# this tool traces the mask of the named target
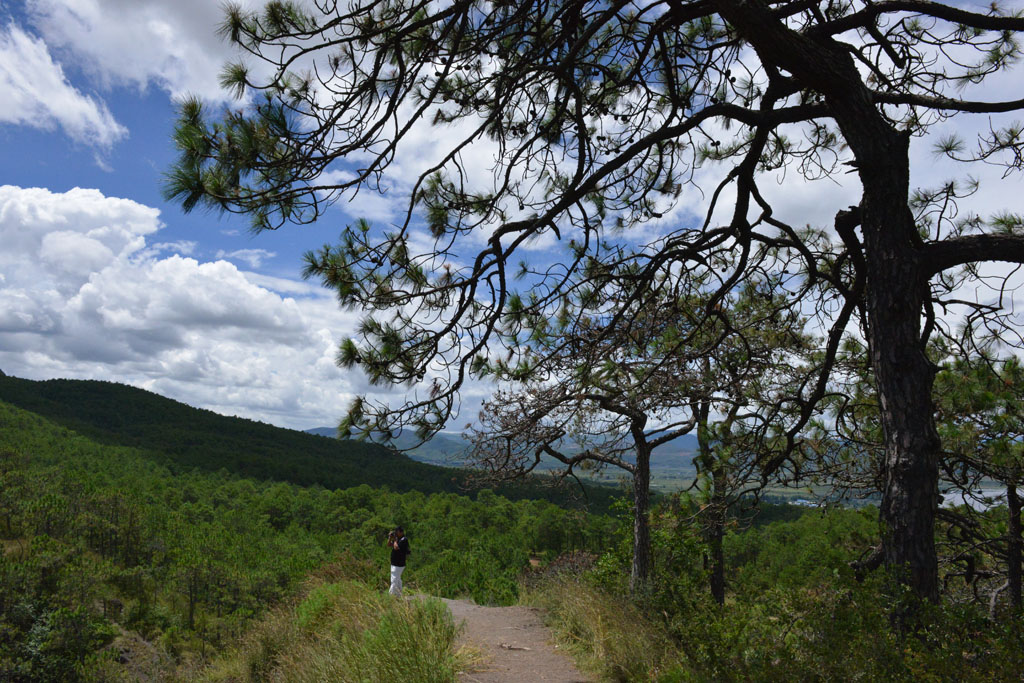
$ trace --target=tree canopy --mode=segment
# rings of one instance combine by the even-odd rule
[[[1024,17],[994,4],[977,10],[933,1],[719,0],[512,2],[380,0],[346,3],[321,0],[313,6],[271,1],[258,13],[229,5],[221,32],[250,56],[225,68],[222,81],[246,102],[211,121],[201,102],[185,101],[175,136],[182,157],[168,176],[166,192],[189,209],[199,205],[251,214],[256,230],[318,220],[330,204],[360,191],[387,190],[416,145],[437,150],[407,187],[408,205],[403,220],[383,231],[362,220],[344,228],[338,243],[308,254],[306,274],[335,289],[342,305],[374,310],[338,352],[341,364],[361,367],[373,381],[423,385],[402,406],[355,401],[345,424],[371,434],[413,423],[425,434],[446,424],[468,379],[524,380],[544,365],[528,343],[548,319],[590,317],[601,304],[610,328],[668,282],[691,277],[706,281],[705,317],[745,279],[770,278],[827,333],[821,370],[784,399],[797,418],[785,428],[786,450],[793,452],[828,387],[833,361],[846,335],[864,338],[879,397],[885,443],[882,515],[884,560],[921,598],[938,599],[934,530],[940,445],[931,393],[935,367],[926,350],[931,336],[956,333],[946,314],[960,308],[974,331],[1006,336],[1008,298],[964,298],[964,282],[980,281],[978,262],[1024,262],[1024,220],[1006,207],[992,207],[989,217],[959,209],[971,180],[912,189],[910,139],[933,135],[935,148],[955,161],[1021,170],[1022,126],[995,118],[973,144],[939,132],[950,118],[1015,112],[1024,101],[993,98],[986,85],[1018,61]],[[776,211],[764,187],[784,173],[814,180],[854,171],[860,184],[860,202],[836,209],[834,224],[806,227]],[[684,197],[692,214],[672,209]],[[529,249],[546,244],[546,259]]]

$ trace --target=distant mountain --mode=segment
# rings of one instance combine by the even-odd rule
[[[465,463],[462,455],[469,444],[459,434],[440,432],[432,437],[429,441],[414,448],[417,440],[414,435],[402,433],[391,442],[392,447],[404,453],[414,460],[425,463],[449,467],[461,467]],[[306,430],[307,433],[333,438],[337,438],[337,429],[329,427],[321,427]]]
[[[38,382],[0,374],[0,400],[39,415],[101,443],[134,447],[145,451],[176,472],[194,468],[211,471],[225,470],[240,476],[291,482],[302,486],[319,485],[332,489],[367,484],[374,487],[386,486],[395,491],[418,490],[424,492],[467,492],[467,471],[417,461],[378,444],[349,440],[336,440],[196,408],[138,388],[112,382],[59,379]],[[565,504],[574,496],[531,481],[519,486],[496,487],[495,491],[510,498],[542,498]],[[596,508],[606,508],[614,491],[594,486],[587,495]]]
[[[687,434],[656,449],[651,461],[653,483],[657,487],[678,487],[693,480],[697,475],[692,460],[699,448],[696,435]],[[393,447],[404,452],[411,458],[420,462],[451,467],[460,467],[464,465],[464,454],[469,444],[459,433],[441,432],[422,445],[412,448],[416,441],[412,434],[401,434],[392,441]],[[320,427],[306,430],[308,433],[337,439],[337,428]],[[624,473],[610,467],[605,473],[604,479],[617,480]],[[560,464],[552,460],[548,463],[542,463],[539,469],[546,472],[557,468]]]
[[[697,436],[689,433],[678,438],[667,444],[655,449],[654,456],[691,456],[697,453],[699,449]]]
[[[337,429],[329,427],[319,427],[305,430],[303,430],[307,433],[330,438],[337,438]]]
[[[135,447],[157,454],[173,468],[225,469],[242,476],[288,481],[302,485],[319,484],[329,488],[347,487],[365,483],[374,486],[387,485],[397,490],[410,490],[423,481],[433,490],[456,490],[451,481],[454,471],[426,467],[379,445],[354,442],[331,442],[298,432],[242,418],[222,416],[211,411],[198,409],[138,388],[110,382],[74,380],[31,381],[8,376],[0,378],[0,400],[38,414],[100,442]]]

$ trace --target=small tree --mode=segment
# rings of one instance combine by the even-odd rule
[[[651,459],[657,448],[666,448],[677,438],[697,430],[701,447],[695,463],[706,478],[710,506],[705,516],[715,552],[712,591],[720,600],[723,596],[721,545],[724,516],[733,492],[746,487],[756,488],[761,480],[756,442],[770,438],[776,395],[801,371],[795,355],[805,349],[802,320],[791,311],[779,311],[786,301],[772,295],[770,286],[749,283],[716,305],[713,316],[707,317],[708,294],[698,292],[702,283],[682,277],[664,285],[654,306],[650,302],[624,315],[622,302],[599,300],[591,291],[591,310],[607,312],[573,318],[564,317],[552,324],[540,319],[528,323],[533,350],[527,360],[543,370],[527,369],[524,387],[500,392],[483,406],[479,426],[472,427],[469,460],[494,479],[520,477],[547,463],[554,464],[562,478],[610,467],[625,471],[632,480],[634,527],[630,587],[635,592],[643,591],[651,571],[649,518]],[[742,452],[728,433],[739,424],[746,425],[750,448]],[[724,414],[721,428],[712,422]]]

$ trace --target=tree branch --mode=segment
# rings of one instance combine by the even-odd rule
[[[1024,264],[1024,235],[972,235],[926,244],[922,249],[922,271],[929,278],[947,269],[964,264],[985,261],[994,261]]]
[[[932,109],[973,113],[996,113],[1013,111],[1024,108],[1024,99],[1010,101],[990,102],[971,101],[934,97],[908,93],[887,93],[872,91],[872,97],[873,101],[880,104],[897,104],[923,106]]]
[[[871,4],[863,10],[843,17],[824,25],[817,26],[812,31],[834,35],[874,23],[876,17],[881,14],[901,12],[908,12],[925,15],[973,28],[998,31],[1003,30],[1024,30],[1024,17],[989,15],[966,11],[952,6],[925,0],[891,0]]]

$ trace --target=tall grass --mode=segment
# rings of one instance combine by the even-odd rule
[[[641,681],[656,680],[666,671],[677,667],[681,656],[677,646],[665,628],[644,616],[636,606],[623,598],[610,595],[587,583],[570,577],[560,577],[540,582],[524,592],[521,601],[546,610],[557,641],[575,657],[580,668],[601,680],[622,681]]]
[[[253,629],[238,647],[215,662],[203,675],[203,680],[242,682],[278,681],[318,683],[325,681],[380,683],[401,680],[437,683],[454,681],[461,662],[452,649],[458,631],[446,606],[437,599],[411,600],[395,599],[355,581],[344,580],[313,585],[302,600],[273,610]]]

